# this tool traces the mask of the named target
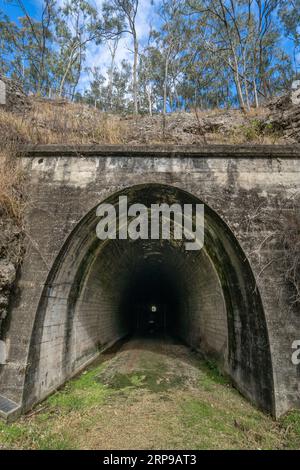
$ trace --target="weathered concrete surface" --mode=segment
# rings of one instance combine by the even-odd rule
[[[300,188],[300,147],[247,147],[215,146],[199,148],[148,148],[96,147],[80,148],[43,146],[28,149],[21,162],[28,175],[29,193],[26,228],[28,246],[7,330],[0,339],[5,341],[7,361],[0,371],[0,394],[26,408],[49,393],[96,356],[104,348],[128,332],[119,310],[121,294],[136,257],[146,259],[155,252],[171,271],[181,272],[186,282],[184,292],[189,301],[183,303],[177,318],[177,329],[186,342],[206,353],[216,353],[238,388],[258,405],[278,416],[293,406],[300,407],[299,386],[299,369],[291,363],[292,342],[300,337],[300,313],[289,305],[289,291],[282,278],[280,256],[283,251],[272,238],[279,212],[283,206],[289,212],[291,198]],[[206,204],[207,237],[203,254],[188,258],[179,248],[171,246],[110,243],[101,245],[95,238],[96,206],[107,199],[115,203],[118,193],[126,193],[133,202],[168,200],[173,202],[202,201]]]

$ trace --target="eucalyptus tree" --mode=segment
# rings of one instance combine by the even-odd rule
[[[259,106],[259,96],[265,98],[273,93],[271,76],[274,72],[274,67],[282,49],[280,45],[280,31],[277,19],[278,5],[279,0],[187,0],[187,4],[190,14],[194,16],[196,23],[201,23],[201,28],[197,28],[201,42],[204,43],[210,53],[218,55],[222,64],[232,75],[240,108],[244,110],[248,109],[252,103]]]
[[[295,70],[300,76],[300,0],[280,0],[279,5],[279,15],[281,20],[284,27],[285,33],[288,38],[293,42],[293,57]]]
[[[107,96],[109,109],[112,109],[113,80],[114,74],[116,67],[116,56],[119,45],[120,40],[122,35],[126,29],[126,23],[125,16],[115,9],[111,2],[105,2],[102,7],[103,28],[106,33],[107,37],[104,41],[110,55],[110,64],[107,71],[108,80],[107,89]]]
[[[149,46],[147,46],[140,55],[139,65],[138,69],[139,97],[139,108],[140,112],[147,111],[151,117],[153,113],[154,97],[154,85],[155,81],[154,72],[155,69],[153,59],[154,57]]]
[[[4,27],[6,34],[6,40],[8,40],[10,45],[10,68],[11,74],[15,74],[22,80],[25,87],[39,94],[43,94],[49,86],[50,81],[49,72],[54,38],[53,33],[54,24],[56,16],[56,9],[55,0],[43,0],[41,3],[41,10],[38,18],[32,18],[28,12],[26,4],[23,0],[8,0],[7,3],[12,3],[18,7],[21,15],[17,23],[8,21],[7,15]]]
[[[156,35],[156,46],[159,51],[163,61],[163,69],[162,73],[163,83],[163,102],[162,111],[164,116],[167,111],[167,100],[172,101],[171,94],[174,93],[177,97],[178,95],[176,88],[178,83],[178,78],[182,72],[180,66],[179,56],[184,46],[184,39],[186,30],[184,20],[182,14],[182,3],[178,0],[162,0],[160,4],[159,15],[161,22],[160,28]]]
[[[120,24],[124,25],[123,33],[127,33],[132,36],[133,46],[133,56],[132,79],[132,88],[134,107],[134,113],[137,114],[138,112],[138,78],[137,74],[138,70],[139,42],[137,32],[137,16],[139,4],[139,0],[111,0],[109,3],[111,10],[115,12],[118,15]]]
[[[15,38],[17,37],[18,33],[16,26],[2,10],[0,10],[0,69],[2,73],[6,73],[10,70],[11,62],[11,58],[14,52],[15,47],[14,46]],[[19,78],[22,76],[22,66],[21,69],[17,71]]]
[[[103,76],[101,72],[101,68],[97,66],[94,67],[88,68],[87,67],[86,71],[91,77],[89,84],[89,89],[85,90],[84,97],[85,102],[94,106],[102,110],[107,110],[107,94],[105,88],[105,84],[106,80],[104,76]]]
[[[65,0],[59,10],[59,20],[57,28],[58,41],[60,45],[60,59],[62,67],[59,89],[59,95],[63,95],[65,84],[68,78],[72,78],[71,97],[73,97],[75,92],[76,87],[80,78],[87,45],[97,38],[95,27],[97,19],[97,9],[87,0]]]

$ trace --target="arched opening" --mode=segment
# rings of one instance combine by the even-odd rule
[[[112,240],[100,241],[96,235],[97,216],[95,207],[85,216],[66,241],[50,273],[40,302],[31,343],[29,362],[25,385],[24,404],[28,406],[44,397],[92,360],[103,350],[128,334],[149,335],[172,335],[217,361],[220,367],[228,373],[239,390],[260,407],[272,413],[274,404],[272,368],[267,329],[261,301],[249,263],[232,232],[213,210],[205,206],[205,236],[203,249],[196,251],[187,251],[182,240]],[[202,203],[192,195],[175,187],[155,184],[133,186],[114,195],[105,201],[117,206],[120,194],[127,195],[129,204],[141,203],[147,206],[156,203],[181,204]]]

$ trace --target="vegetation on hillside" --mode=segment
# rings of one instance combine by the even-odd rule
[[[41,144],[62,143],[71,145],[82,144],[93,144],[98,143],[111,144],[122,143],[126,137],[126,125],[121,122],[119,117],[100,112],[88,106],[60,101],[49,102],[31,98],[31,108],[23,114],[0,110],[0,210],[2,215],[9,216],[21,224],[22,214],[25,204],[23,198],[22,190],[24,179],[24,175],[20,168],[17,157],[22,153],[23,144]]]
[[[258,106],[264,101],[289,89],[292,78],[296,78],[300,38],[299,30],[300,16],[300,0],[241,0],[237,2],[228,0],[158,0],[147,2],[140,0],[117,0],[105,1],[100,8],[92,0],[43,0],[33,17],[28,6],[23,0],[7,0],[0,11],[0,69],[6,74],[20,81],[26,91],[43,96],[64,96],[73,101],[82,101],[94,105],[103,111],[145,113],[173,111],[237,106],[245,111]],[[5,8],[10,2],[16,10]]]

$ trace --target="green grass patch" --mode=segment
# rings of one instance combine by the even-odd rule
[[[117,373],[108,379],[106,383],[110,387],[117,390],[124,389],[137,388],[141,388],[146,389],[152,392],[157,393],[167,391],[172,388],[181,386],[185,380],[185,377],[177,375],[171,373],[167,373],[163,375],[158,371],[146,369],[141,371],[128,374]]]
[[[39,426],[39,422],[32,424],[22,420],[22,423],[12,424],[6,424],[0,421],[0,448],[9,449],[27,449],[50,450],[55,449],[62,450],[75,448],[70,438],[64,433],[53,433],[51,430],[51,426],[48,425],[44,427]]]
[[[22,426],[22,425],[17,423],[8,425],[1,421],[0,422],[0,440],[5,446],[9,446],[13,444],[17,441],[21,439],[25,436],[26,436],[27,430],[26,426]]]
[[[241,134],[247,142],[252,142],[263,141],[266,137],[270,139],[275,142],[281,135],[282,137],[282,132],[271,123],[265,124],[265,122],[259,119],[252,119],[249,123],[240,126],[236,129],[235,133]]]
[[[100,382],[99,383],[98,376],[103,366],[98,366],[97,368],[84,372],[78,377],[68,382],[66,386],[48,398],[47,403],[51,408],[56,408],[62,411],[81,410],[96,404],[102,404],[109,393],[108,387]]]
[[[210,391],[217,387],[215,385],[230,385],[230,379],[221,372],[217,364],[213,361],[203,361],[201,363],[200,370],[199,385],[208,391]]]
[[[283,427],[288,435],[288,440],[287,438],[289,448],[299,449],[300,447],[300,411],[295,410],[290,412],[284,416],[280,419],[280,422]]]
[[[212,404],[211,403],[196,399],[187,399],[181,405],[182,411],[181,416],[181,420],[185,429],[185,434],[192,436],[195,448],[201,449],[222,448],[234,448],[238,446],[238,443],[242,441],[241,430],[236,427],[235,426],[233,417]]]

